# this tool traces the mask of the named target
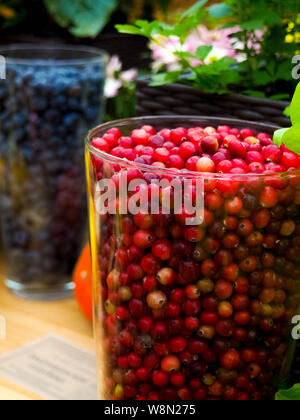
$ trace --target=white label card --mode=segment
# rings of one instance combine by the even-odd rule
[[[0,356],[0,376],[4,377],[49,400],[97,400],[97,377],[96,358],[93,352],[91,352],[55,334],[50,334],[38,340],[18,349]]]

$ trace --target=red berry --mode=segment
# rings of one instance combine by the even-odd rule
[[[160,260],[165,261],[169,260],[171,258],[172,254],[172,244],[167,240],[163,240],[165,239],[155,242],[152,248],[152,252],[154,256]]]
[[[201,142],[200,146],[203,153],[213,154],[217,153],[217,152],[219,148],[219,144],[218,139],[214,136],[207,136],[206,138],[205,136]]]
[[[228,352],[221,356],[220,361],[221,364],[223,368],[231,370],[237,369],[240,364],[241,360],[240,359],[239,353],[235,350],[229,350]]]
[[[180,150],[179,152],[181,157],[185,160],[186,160],[193,156],[197,151],[196,146],[191,142],[186,141],[180,145]]]
[[[230,152],[233,157],[238,158],[245,158],[247,153],[246,146],[240,141],[236,139],[230,137],[232,137],[233,136],[229,136],[225,138],[225,142],[227,138],[228,141],[229,139],[229,145],[228,147]]]
[[[188,135],[188,131],[184,128],[180,127],[171,131],[171,139],[176,145],[180,145],[187,137]]]
[[[165,372],[161,371],[157,371],[153,373],[152,377],[152,381],[154,385],[158,387],[163,388],[167,386],[169,382],[169,377]]]
[[[170,379],[170,381],[173,386],[177,388],[183,387],[185,383],[186,379],[184,375],[182,373],[178,372],[179,373],[173,373]]]
[[[149,248],[153,245],[155,238],[152,232],[148,230],[138,230],[134,235],[134,239],[133,237],[134,243],[138,248],[144,249]]]
[[[232,296],[233,291],[233,287],[231,283],[221,280],[219,280],[216,284],[215,289],[215,293],[218,298],[226,300],[227,299]]]
[[[196,165],[196,168],[198,172],[208,173],[212,173],[215,172],[216,167],[214,161],[208,157],[203,157],[199,159]]]
[[[183,337],[174,337],[176,338],[172,338],[169,342],[169,348],[172,353],[180,353],[184,351],[187,346],[187,342],[185,338]]]
[[[169,374],[172,373],[179,371],[181,363],[180,362],[179,358],[175,356],[167,356],[161,360],[161,369],[165,372]]]
[[[150,135],[148,132],[143,129],[136,129],[131,133],[131,137],[133,141],[136,145],[148,145],[149,141]]]

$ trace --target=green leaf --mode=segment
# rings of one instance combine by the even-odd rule
[[[283,134],[282,138],[282,142],[286,147],[299,155],[300,155],[300,125],[296,126],[294,126],[289,129]]]
[[[194,14],[205,5],[208,1],[209,0],[200,0],[197,2],[182,14],[181,19],[182,20]]]
[[[182,73],[181,71],[174,71],[170,72],[157,74],[152,76],[152,81],[149,86],[154,86],[152,87],[165,85],[167,84],[177,82],[180,77]]]
[[[290,95],[288,94],[276,94],[271,96],[270,95],[270,99],[279,101],[283,101],[288,100],[290,99]]]
[[[260,91],[254,90],[245,90],[243,93],[249,96],[253,97],[262,98],[266,98],[266,97],[265,93]]]
[[[245,23],[241,24],[241,27],[245,30],[251,31],[258,30],[262,29],[264,25],[264,20],[262,19],[254,19],[256,20],[252,20]]]
[[[298,125],[300,128],[300,83],[298,83],[291,105],[290,111],[292,124],[294,125]]]
[[[273,139],[274,144],[276,144],[279,148],[282,144],[282,140],[283,136],[290,128],[281,128],[283,129],[276,130],[274,134]]]
[[[202,46],[198,47],[196,52],[196,56],[199,60],[203,62],[206,59],[213,49],[213,47],[211,46]]]
[[[284,110],[283,114],[288,117],[291,117],[291,106],[290,105]]]
[[[271,83],[272,81],[272,77],[266,72],[268,71],[255,71],[257,72],[253,72],[253,77],[257,86],[265,86]]]
[[[115,28],[121,33],[127,34],[140,35],[144,36],[144,32],[140,29],[133,25],[116,25]]]
[[[300,384],[295,384],[291,389],[287,390],[281,390],[277,392],[276,397],[276,401],[283,401],[300,400]]]
[[[214,18],[220,19],[224,18],[229,17],[232,15],[232,8],[228,5],[224,3],[220,3],[222,4],[217,4],[213,5],[208,8],[210,16]]]
[[[96,37],[107,23],[111,14],[117,6],[117,0],[43,0],[46,8],[60,26],[67,28],[74,35],[78,37]]]

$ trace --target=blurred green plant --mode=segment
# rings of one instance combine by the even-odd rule
[[[108,22],[112,13],[116,8],[118,4],[117,0],[44,0],[44,3],[50,15],[52,15],[55,20],[59,25],[68,29],[75,37],[96,37]]]
[[[172,49],[167,52],[177,57],[179,66],[175,71],[171,71],[167,68],[165,72],[153,76],[153,84],[160,85],[175,82],[185,83],[202,89],[208,92],[221,94],[234,91],[252,96],[267,97],[274,99],[289,99],[294,91],[295,83],[292,78],[292,58],[299,48],[299,21],[300,0],[229,0],[208,6],[208,0],[200,0],[177,18],[173,25],[157,21],[138,20],[134,25],[117,25],[117,29],[123,33],[129,33],[143,36],[149,39],[153,44],[157,43],[162,39],[178,40],[179,45],[175,49],[173,41]],[[216,27],[220,30],[232,29],[232,44],[236,57],[229,58],[225,56],[213,61],[208,60],[211,50],[202,45],[194,52],[187,51],[186,41],[194,30],[196,31],[200,23],[204,23],[209,27]]]

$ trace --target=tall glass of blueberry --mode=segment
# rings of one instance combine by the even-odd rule
[[[3,173],[0,186],[0,208],[2,224],[3,244],[7,269],[6,285],[15,293],[24,298],[35,299],[58,299],[69,295],[73,288],[71,280],[72,271],[81,249],[86,227],[86,208],[84,166],[84,138],[87,131],[93,126],[102,122],[104,104],[103,97],[103,89],[105,77],[106,57],[101,51],[86,47],[14,45],[0,48],[0,53],[6,59],[6,79],[0,81],[0,166]]]
[[[95,325],[99,365],[99,393],[101,399],[137,400],[272,400],[279,385],[288,383],[296,343],[293,329],[299,309],[300,259],[300,157],[285,147],[278,147],[272,142],[273,127],[244,121],[175,116],[131,119],[103,125],[90,132],[86,147],[87,161],[94,290]]]

